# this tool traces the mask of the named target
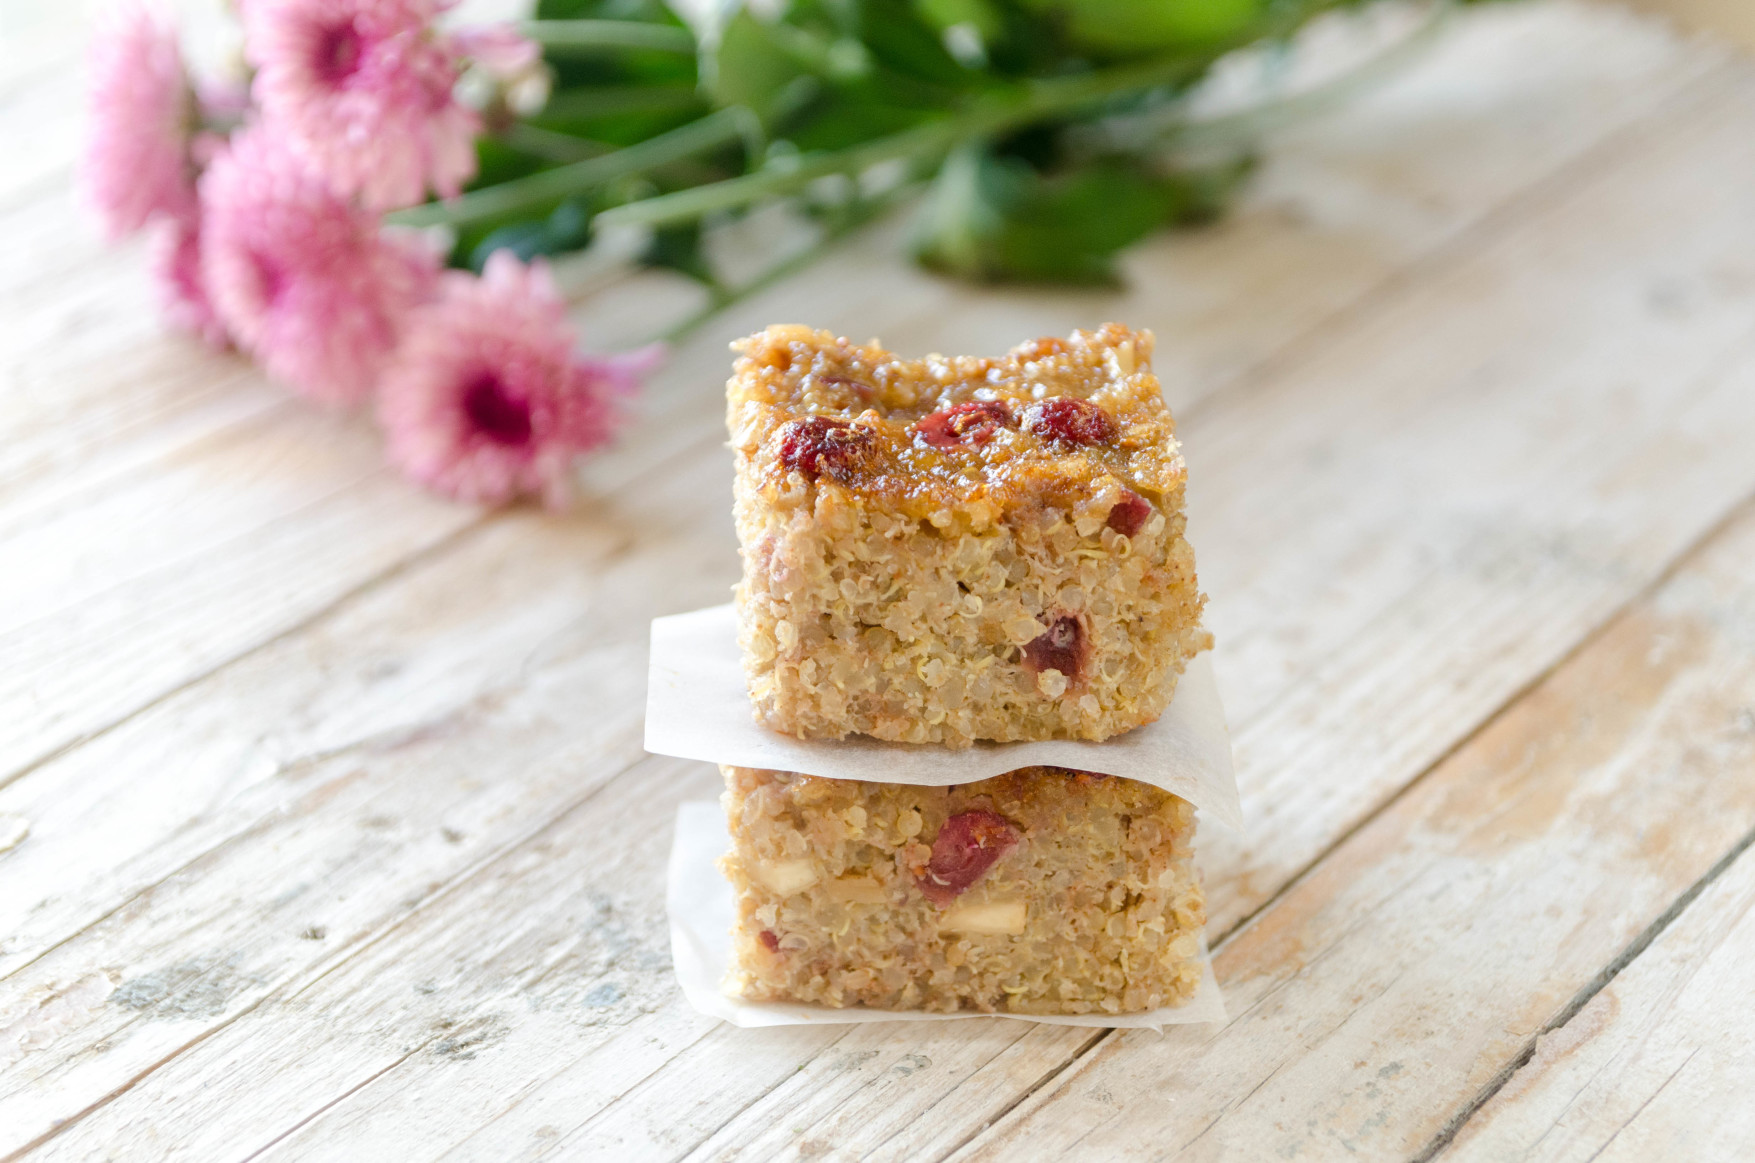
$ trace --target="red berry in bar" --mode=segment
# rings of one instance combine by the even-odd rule
[[[1018,830],[1004,817],[990,811],[972,810],[949,817],[937,832],[926,871],[916,879],[922,893],[937,906],[946,906],[989,871],[993,864],[1018,844]]]
[[[771,953],[777,953],[779,949],[779,939],[772,930],[764,929],[758,933],[758,938],[764,947]]]
[[[1110,512],[1107,519],[1107,525],[1118,533],[1131,538],[1136,535],[1149,519],[1154,509],[1145,498],[1130,490],[1126,490]]]
[[[866,457],[874,441],[870,430],[825,417],[811,417],[806,419],[788,422],[780,428],[779,460],[786,469],[795,470],[812,480],[825,473],[835,479],[846,480]]]
[[[1002,401],[974,401],[952,406],[924,417],[913,426],[913,431],[929,446],[944,448],[962,443],[981,444],[989,440],[999,428],[1010,425],[1014,421],[1009,407]]]
[[[1114,434],[1114,424],[1102,408],[1086,400],[1067,397],[1057,397],[1033,403],[1023,413],[1023,428],[1047,443],[1069,447],[1099,443],[1110,439]]]
[[[1036,672],[1052,669],[1058,671],[1071,682],[1077,682],[1082,675],[1086,650],[1084,626],[1076,616],[1066,615],[1052,619],[1044,633],[1023,648],[1026,664]]]

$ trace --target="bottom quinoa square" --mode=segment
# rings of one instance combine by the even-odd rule
[[[847,780],[726,766],[724,799],[733,845],[721,864],[736,897],[732,963],[724,988],[745,1000],[806,1002],[832,1007],[1043,1014],[1135,1013],[1181,1004],[1200,987],[1204,903],[1192,860],[1195,808],[1183,798],[1138,781],[1039,766],[964,785],[932,787]]]

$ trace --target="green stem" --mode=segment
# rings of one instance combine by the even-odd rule
[[[783,167],[773,166],[762,171],[633,202],[604,211],[597,220],[606,225],[642,224],[655,227],[694,219],[719,210],[737,208],[770,196],[793,192],[824,176],[844,172],[858,172],[885,161],[903,157],[928,156],[948,150],[957,141],[960,124],[955,118],[932,122],[848,149],[798,158]]]
[[[776,262],[751,279],[733,289],[719,289],[709,303],[659,335],[657,340],[671,346],[678,343],[729,307],[771,286],[814,263],[832,246],[900,201],[903,196],[919,187],[903,185],[850,207],[847,216],[835,224],[817,241],[799,253]]]
[[[695,37],[686,27],[635,21],[582,19],[578,20],[533,20],[518,25],[521,32],[547,49],[566,51],[592,51],[606,49],[638,49],[692,55],[696,52]]]
[[[515,122],[495,136],[507,146],[551,162],[572,163],[608,155],[617,151],[616,146],[546,129],[524,122]]]
[[[751,114],[741,107],[732,107],[614,152],[480,189],[448,202],[433,202],[394,213],[386,219],[398,225],[418,227],[471,223],[540,208],[622,177],[633,175],[745,139]]]
[[[743,176],[637,201],[604,211],[596,220],[603,225],[640,224],[658,226],[693,219],[712,212],[743,206],[767,197],[795,192],[819,178],[834,173],[856,173],[893,158],[939,156],[965,141],[992,136],[1051,115],[1069,112],[1129,91],[1186,83],[1208,64],[1203,58],[1172,60],[1032,83],[1014,94],[984,102],[962,113],[842,150],[801,156],[783,168],[776,166]]]
[[[942,157],[960,144],[998,135],[1042,119],[1074,113],[1118,95],[1164,87],[1181,88],[1196,79],[1223,51],[1198,54],[1030,82],[1004,92],[988,93],[960,112],[841,150],[819,152],[772,163],[760,171],[631,202],[600,213],[595,224],[663,226],[797,192],[823,176],[838,173],[856,174],[880,163],[901,158],[927,160]],[[617,180],[749,137],[750,112],[734,106],[615,152],[479,190],[447,203],[432,203],[393,214],[390,220],[406,225],[463,224],[533,210]],[[612,21],[534,22],[558,27],[611,25],[677,31],[668,26]],[[1287,18],[1285,29],[1260,29],[1256,32],[1289,32],[1298,21]],[[1339,1],[1320,0],[1314,11]]]

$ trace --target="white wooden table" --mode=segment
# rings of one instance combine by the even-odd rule
[[[1472,13],[1430,58],[1390,85],[1277,139],[1245,205],[1222,226],[1140,247],[1124,293],[973,291],[909,269],[887,225],[720,319],[674,354],[624,444],[591,464],[586,502],[571,516],[480,512],[428,499],[381,467],[370,426],[293,402],[245,364],[160,334],[140,251],[103,247],[71,194],[83,20],[49,5],[14,5],[0,57],[0,726],[0,1130],[4,1159],[1018,1158],[1733,1159],[1755,1151],[1755,195],[1755,65],[1614,10],[1547,0]],[[983,351],[1111,318],[1153,328],[1191,467],[1191,530],[1210,604],[1250,830],[1244,842],[1211,830],[1202,854],[1229,1023],[1151,1035],[991,1021],[738,1031],[688,1010],[671,977],[661,902],[669,826],[678,801],[715,794],[715,771],[640,750],[646,620],[723,600],[736,571],[721,413],[727,339],[771,321],[809,321],[905,351]],[[581,322],[608,340],[669,291],[648,278],[582,302]]]

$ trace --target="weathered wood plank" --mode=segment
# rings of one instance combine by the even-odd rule
[[[86,1140],[87,1149],[156,1154],[171,1147],[204,1158],[243,1158],[286,1131],[295,1096],[340,1096],[388,1067],[415,1059],[439,1067],[435,1081],[447,1105],[466,1101],[451,1088],[479,1063],[529,1052],[513,1033],[563,1039],[571,1051],[598,1057],[605,1102],[639,1074],[640,1063],[684,1048],[714,1022],[677,1005],[663,917],[664,837],[678,797],[712,795],[718,775],[703,764],[649,759],[621,778],[575,797],[579,803],[511,851],[482,863],[475,876],[430,895],[427,904],[451,894],[467,924],[413,904],[385,936],[307,975],[250,1015],[288,1037],[272,1055],[257,1055],[252,1045],[219,1069],[253,1077],[249,1100],[201,1086],[175,1087],[175,1137],[146,1133],[129,1144]],[[249,956],[236,962],[217,952],[123,984],[112,997],[167,1043],[182,1026],[259,988]],[[404,817],[386,825],[399,861],[419,861],[418,847],[456,847],[427,822]],[[345,921],[346,900],[326,894],[287,905],[285,940],[298,941],[296,924]],[[313,1013],[344,1043],[339,1053],[303,1054],[295,1048],[310,1032]],[[576,749],[549,764],[583,788],[592,780],[590,749]],[[407,1144],[365,1136],[347,1152],[351,1157],[406,1157]],[[33,1103],[54,1110],[51,1090],[41,1086],[7,1107],[41,1122]],[[340,795],[370,807],[368,783],[358,780]],[[307,944],[346,942],[350,936],[342,923]],[[82,1145],[57,1139],[54,1153],[80,1152]],[[653,843],[623,844],[617,838],[630,831]],[[630,1030],[631,1021],[662,1008],[656,1019]],[[474,1107],[508,1097],[477,1094]],[[384,858],[361,847],[360,858],[376,864]],[[494,745],[492,732],[475,732],[478,742]],[[492,826],[484,820],[467,844]],[[417,828],[431,838],[414,843]]]
[[[354,426],[330,417],[277,409],[256,424],[213,436],[193,464],[159,464],[101,498],[74,496],[59,513],[35,514],[7,539],[8,568],[0,582],[8,613],[0,622],[0,766],[10,772],[29,766],[67,744],[110,727],[121,717],[322,611],[372,578],[443,541],[480,519],[474,511],[417,495],[386,469],[371,466],[370,438]]]
[[[1747,1156],[1755,1142],[1755,1065],[1749,1050],[1755,1043],[1755,1018],[1748,1003],[1755,986],[1755,853],[1746,851],[1637,958],[1565,1025],[1539,1038],[1534,1057],[1464,1125],[1454,1144],[1439,1157],[1448,1160],[1562,1160],[1733,1159]],[[1746,708],[1742,731],[1755,731],[1755,708]],[[1739,612],[1743,629],[1755,624],[1755,607]]]
[[[1755,782],[1724,775],[1755,768],[1755,655],[1748,650],[1755,599],[1755,513],[1749,510],[1663,586],[1343,845],[1243,931],[1217,958],[1234,1020],[1211,1033],[1176,1031],[1158,1040],[1115,1034],[958,1158],[994,1159],[1024,1144],[1040,1154],[1074,1151],[1096,1157],[1254,1158],[1351,1152],[1406,1158],[1417,1153],[1580,998],[1596,988],[1598,973],[1755,828]]]

